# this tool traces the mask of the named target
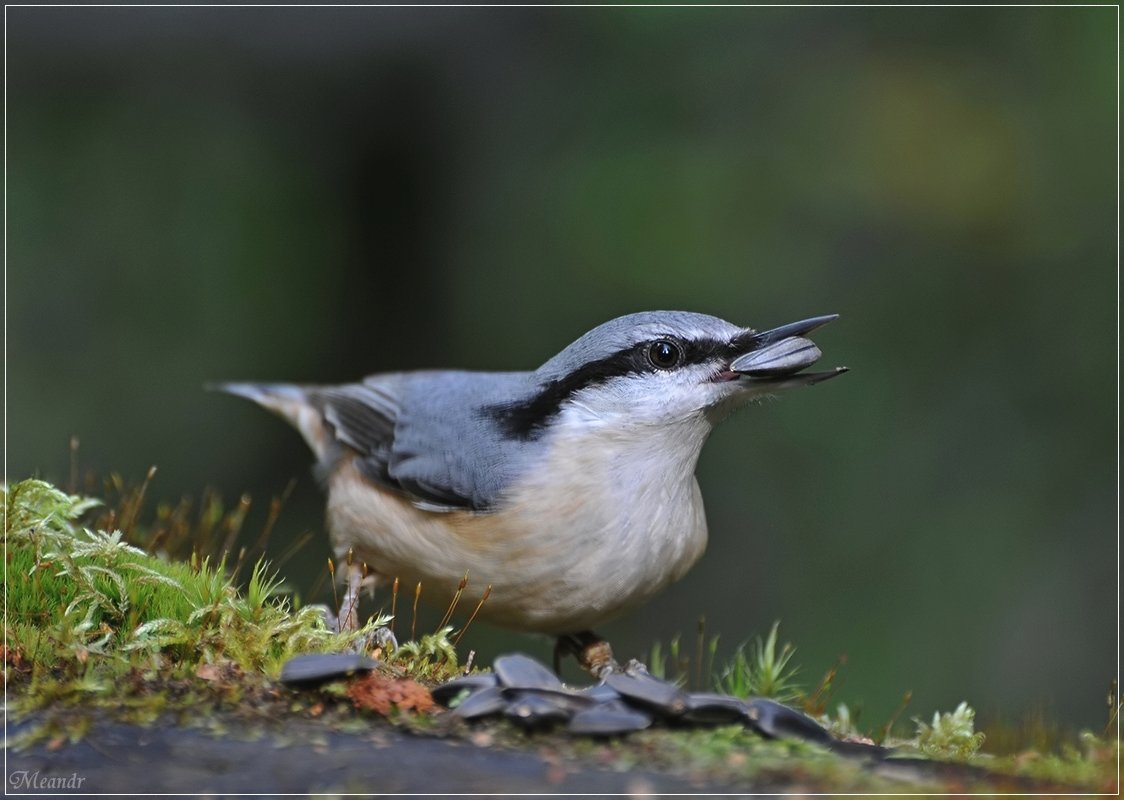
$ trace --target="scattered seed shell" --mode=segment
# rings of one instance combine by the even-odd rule
[[[572,714],[585,709],[598,702],[579,692],[568,689],[553,690],[547,689],[505,689],[505,695],[514,700],[533,694],[566,709]]]
[[[508,699],[504,696],[503,691],[500,687],[490,687],[476,691],[467,697],[452,710],[453,714],[464,719],[476,719],[494,715],[504,712],[508,704]]]
[[[712,693],[690,693],[686,699],[686,709],[681,718],[683,722],[696,725],[720,725],[746,722],[747,706],[743,700],[732,696]]]
[[[575,691],[578,695],[589,698],[596,703],[605,703],[621,700],[621,695],[609,685],[604,683],[600,683],[583,688]]]
[[[746,701],[748,718],[752,727],[761,734],[771,738],[791,738],[818,743],[831,743],[835,741],[829,732],[809,717],[775,701],[762,698],[753,698]]]
[[[615,736],[649,728],[659,717],[673,724],[710,725],[741,723],[770,738],[790,738],[829,745],[841,745],[825,729],[809,717],[778,702],[761,698],[742,699],[715,693],[686,693],[670,682],[652,676],[641,664],[610,673],[601,684],[570,690],[543,664],[523,654],[508,654],[494,660],[494,673],[462,676],[432,689],[433,699],[447,706],[459,700],[451,713],[466,720],[503,715],[529,730],[566,722],[570,734],[593,736]],[[323,682],[376,666],[376,662],[359,655],[341,654],[329,656],[303,656],[286,663],[282,679],[288,683]],[[841,753],[883,757],[886,751],[881,748],[838,747]]]
[[[282,667],[280,681],[287,686],[307,688],[346,678],[358,672],[367,672],[377,667],[379,663],[364,655],[356,653],[300,654],[288,660]]]
[[[494,673],[480,673],[458,677],[432,688],[431,693],[435,701],[445,706],[449,706],[463,692],[474,693],[480,690],[494,687],[498,685],[498,680]]]
[[[567,729],[571,734],[589,736],[610,736],[621,735],[646,729],[652,725],[653,719],[649,714],[626,706],[616,700],[604,704],[600,704],[579,712],[570,719]]]
[[[608,674],[604,682],[617,692],[631,704],[636,704],[669,717],[678,717],[687,709],[687,694],[672,683],[658,679],[646,673],[629,674],[621,672]]]
[[[519,693],[508,702],[504,714],[522,726],[529,729],[545,727],[569,720],[574,714],[573,706],[561,701],[559,697],[553,697],[533,691]]]
[[[509,688],[563,690],[563,685],[557,676],[541,663],[523,654],[510,654],[497,657],[494,662],[493,669],[501,685]]]

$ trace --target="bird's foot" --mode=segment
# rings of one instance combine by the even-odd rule
[[[620,671],[621,667],[615,659],[609,642],[589,631],[573,634],[569,634],[558,637],[554,651],[554,669],[556,674],[560,674],[561,660],[564,655],[573,655],[581,668],[600,681],[610,673]]]
[[[377,650],[385,653],[396,650],[399,645],[394,633],[389,627],[381,626],[373,630],[366,636],[361,639],[362,646],[363,650],[368,652]]]
[[[634,676],[639,675],[650,675],[649,670],[645,664],[636,659],[631,659],[624,665],[623,672],[626,674]]]
[[[352,648],[355,652],[364,653],[380,650],[384,653],[398,649],[398,642],[392,630],[388,627],[382,626],[372,630],[365,635],[357,638],[353,644]],[[335,631],[341,635],[348,634],[352,632],[345,624],[341,625],[345,620],[338,618],[328,606],[323,604],[316,604],[312,606],[321,613],[326,628]]]
[[[316,606],[323,616],[326,628],[336,631],[339,635],[351,634],[360,630],[358,606],[362,591],[365,587],[373,594],[377,582],[375,573],[368,568],[366,564],[359,564],[354,559],[353,553],[349,551],[346,555],[347,573],[347,586],[341,602],[336,612],[324,605]],[[376,650],[386,651],[397,649],[398,643],[394,634],[388,627],[383,626],[375,629],[362,636],[356,638],[351,647],[357,652],[364,653]]]

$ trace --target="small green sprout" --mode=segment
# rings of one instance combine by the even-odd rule
[[[965,702],[961,702],[952,713],[935,712],[931,724],[927,724],[917,718],[913,718],[917,726],[916,744],[921,751],[932,757],[949,757],[966,758],[978,751],[984,741],[985,735],[974,730],[975,711]]]
[[[395,661],[407,661],[407,667],[410,673],[424,673],[427,666],[444,666],[455,672],[457,665],[457,656],[455,648],[449,637],[453,630],[453,626],[447,625],[430,634],[424,634],[416,640],[403,643],[394,651]]]
[[[836,736],[843,737],[856,736],[860,733],[857,727],[857,721],[858,713],[854,711],[845,703],[838,703],[835,716],[825,715],[822,719]]]
[[[794,679],[799,670],[788,665],[796,650],[789,642],[777,649],[778,620],[763,641],[759,636],[754,643],[752,655],[747,657],[744,643],[736,649],[733,660],[723,671],[719,682],[720,688],[732,695],[739,697],[757,696],[771,698],[781,702],[793,702],[802,697],[803,692]]]

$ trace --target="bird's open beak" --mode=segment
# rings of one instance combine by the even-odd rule
[[[808,319],[760,332],[748,331],[735,342],[745,352],[733,360],[728,368],[742,381],[750,385],[776,390],[818,383],[848,371],[848,367],[838,367],[831,371],[804,373],[800,371],[818,361],[822,354],[817,345],[804,335],[838,318],[837,313]]]

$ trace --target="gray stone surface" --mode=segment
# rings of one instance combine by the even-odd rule
[[[643,770],[621,773],[586,765],[562,764],[547,751],[519,751],[493,746],[477,746],[468,741],[414,735],[381,724],[369,734],[332,733],[302,720],[286,727],[283,733],[269,732],[247,741],[252,729],[234,729],[221,737],[168,725],[145,727],[101,721],[79,742],[52,750],[42,744],[24,751],[8,751],[8,791],[36,791],[19,787],[12,781],[36,775],[40,779],[79,777],[81,793],[182,793],[216,795],[244,793],[441,793],[464,794],[551,793],[628,794],[722,792],[731,787],[701,786],[680,778]],[[41,794],[62,795],[72,791],[44,788]]]

